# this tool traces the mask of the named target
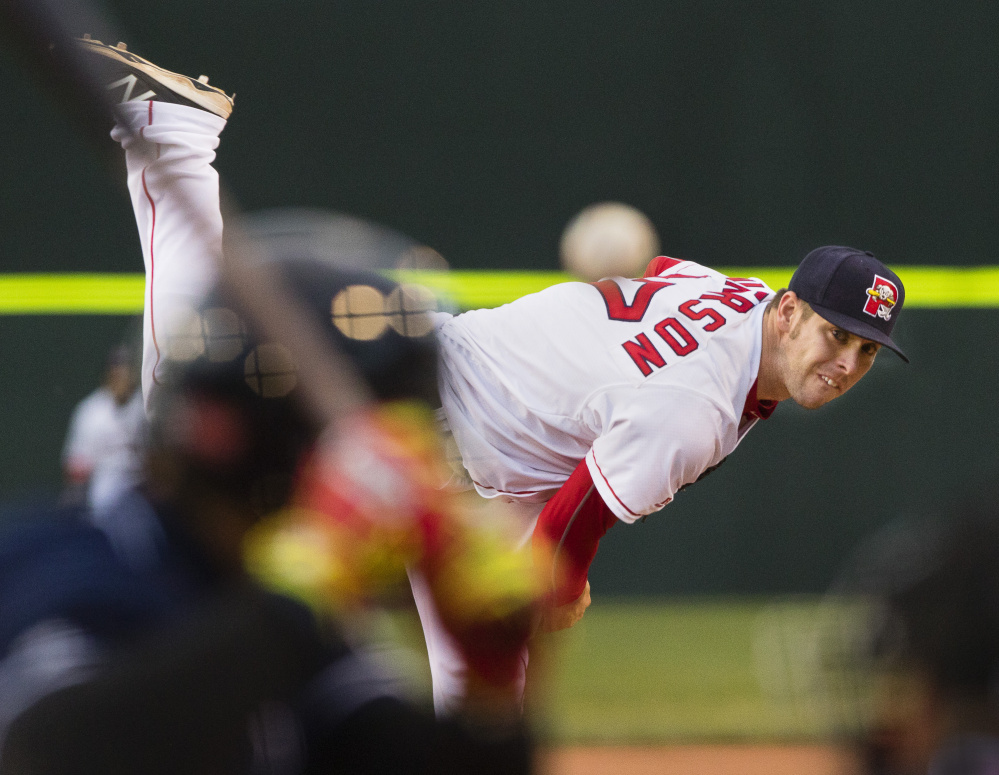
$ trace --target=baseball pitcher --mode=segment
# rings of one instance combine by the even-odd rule
[[[533,543],[550,585],[543,627],[556,630],[576,623],[589,603],[587,573],[602,535],[618,521],[631,523],[668,505],[681,490],[719,466],[749,432],[786,398],[814,409],[845,393],[867,373],[882,345],[905,357],[891,336],[905,299],[902,280],[869,252],[829,245],[808,253],[786,289],[777,293],[755,278],[731,278],[691,261],[662,256],[652,262],[643,278],[564,283],[495,309],[438,315],[441,418],[455,442],[467,483],[486,499],[503,502],[517,515],[525,544]],[[218,180],[210,166],[233,103],[201,82],[162,70],[130,53],[86,43],[109,62],[108,85],[145,124],[140,137],[115,136],[124,141],[132,200],[140,231],[147,272],[146,345],[143,386],[147,394],[157,379],[157,331],[207,285],[215,257],[204,245],[221,245],[222,218],[204,218],[218,234],[194,235],[186,218],[156,187],[157,179],[182,178],[190,196],[212,214],[218,211]],[[438,713],[453,709],[465,690],[466,659],[439,618],[424,578],[411,572],[413,590],[426,634]],[[521,666],[520,687],[526,673],[526,652]]]

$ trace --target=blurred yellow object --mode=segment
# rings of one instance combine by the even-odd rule
[[[430,581],[439,606],[458,618],[465,620],[498,619],[509,615],[522,608],[526,604],[539,598],[542,587],[540,577],[529,551],[517,549],[504,533],[479,524],[473,525],[461,515],[452,515],[450,527],[454,531],[448,547],[444,549],[442,557],[431,558]]]
[[[341,526],[328,524],[319,513],[297,508],[283,511],[262,522],[251,531],[244,544],[246,563],[252,575],[271,589],[299,599],[321,614],[340,614],[351,608],[393,596],[406,581],[405,567],[417,555],[417,548],[407,533],[382,531],[362,537]]]
[[[294,509],[281,512],[258,524],[248,535],[244,543],[246,565],[251,574],[268,587],[303,601],[316,610],[324,610],[332,602],[328,596],[328,590],[337,586],[338,569],[334,567],[334,559],[328,533],[309,524]]]

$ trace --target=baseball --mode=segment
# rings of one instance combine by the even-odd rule
[[[564,271],[588,282],[611,276],[637,277],[642,275],[648,263],[659,253],[659,238],[653,225],[647,216],[632,206],[617,202],[606,202],[588,206],[575,216],[562,233],[560,248],[560,259]]]

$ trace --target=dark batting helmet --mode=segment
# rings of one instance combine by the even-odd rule
[[[261,337],[224,288],[218,288],[184,321],[172,329],[162,352],[168,362],[151,404],[151,449],[170,452],[180,463],[184,487],[205,487],[248,500],[257,514],[284,504],[289,493],[291,480],[304,452],[311,447],[321,427],[302,400],[299,370],[288,347]],[[267,263],[291,300],[322,333],[327,343],[345,355],[378,401],[415,400],[431,408],[437,407],[436,346],[430,313],[436,305],[433,295],[422,287],[401,285],[376,272],[342,268],[315,256],[277,255]]]

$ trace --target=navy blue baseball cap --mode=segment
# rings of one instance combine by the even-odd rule
[[[811,251],[801,262],[791,279],[788,288],[805,301],[824,319],[849,332],[887,347],[899,355],[906,363],[910,361],[892,339],[891,334],[904,302],[904,288],[898,276],[869,252],[842,246],[824,246]]]

